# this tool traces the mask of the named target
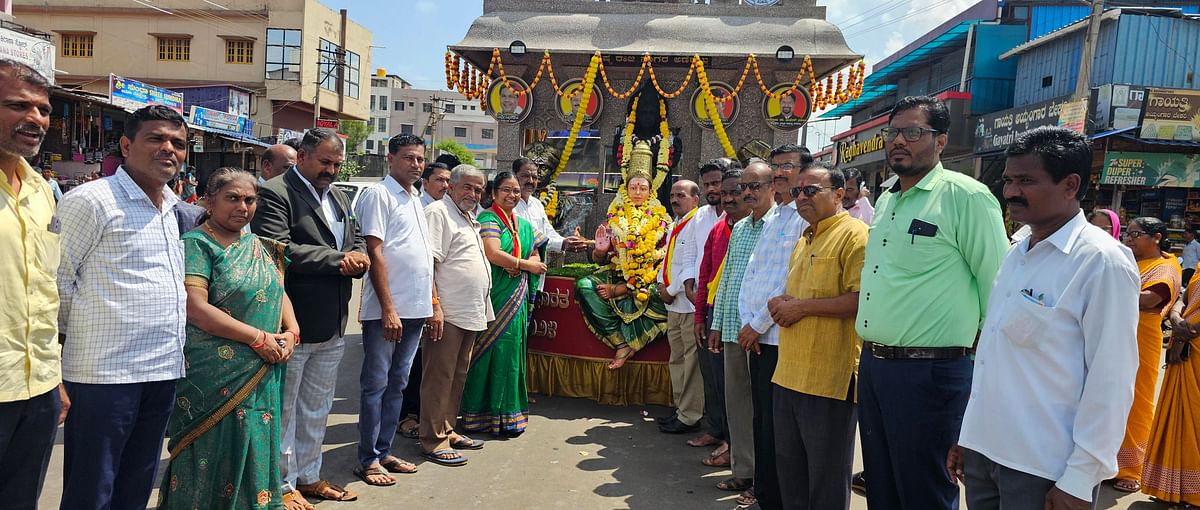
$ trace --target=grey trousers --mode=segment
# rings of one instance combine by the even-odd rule
[[[852,397],[840,400],[805,394],[774,385],[774,406],[776,463],[783,508],[789,510],[849,510],[851,496],[850,480],[854,457],[855,432],[857,421],[857,407]],[[854,395],[853,382],[849,392]]]
[[[980,453],[963,448],[963,470],[965,481],[967,507],[972,510],[1040,509],[1044,507],[1046,495],[1056,482],[999,465]],[[1099,486],[1094,489],[1090,508],[1095,510]]]
[[[723,346],[725,381],[725,392],[726,410],[729,429],[729,440],[733,476],[742,479],[753,479],[755,475],[754,435],[753,420],[754,409],[748,355],[737,343],[725,342]]]

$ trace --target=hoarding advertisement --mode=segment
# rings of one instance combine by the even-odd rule
[[[166,106],[183,114],[183,94],[130,79],[110,74],[110,102],[114,105],[132,111],[151,105],[161,105]]]
[[[1106,157],[1099,184],[1115,184],[1140,186],[1200,188],[1200,154],[1153,153],[1133,152],[1108,152]]]
[[[1140,138],[1182,141],[1200,141],[1200,90],[1174,89],[1152,89],[1148,89],[1142,113]]]

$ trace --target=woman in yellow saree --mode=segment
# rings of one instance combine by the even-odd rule
[[[1113,488],[1125,492],[1137,492],[1140,488],[1147,443],[1149,439],[1154,411],[1154,397],[1162,356],[1162,333],[1161,324],[1177,298],[1181,285],[1181,268],[1176,258],[1166,251],[1168,247],[1166,224],[1157,218],[1141,217],[1132,221],[1122,236],[1124,242],[1132,251],[1138,263],[1141,279],[1137,341],[1139,354],[1139,366],[1136,377],[1134,401],[1130,410],[1124,439],[1118,453],[1118,473]]]

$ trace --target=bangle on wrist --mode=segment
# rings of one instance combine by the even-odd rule
[[[249,346],[253,351],[261,347],[265,344],[265,339],[266,333],[260,330],[255,337],[255,341],[251,344]]]
[[[521,259],[518,258],[516,264],[515,269],[519,271],[521,270]]]

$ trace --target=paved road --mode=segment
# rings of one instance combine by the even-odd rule
[[[698,462],[707,451],[686,446],[684,437],[660,434],[650,417],[667,413],[667,409],[654,406],[611,407],[579,399],[539,397],[532,408],[528,432],[518,439],[489,441],[482,451],[468,453],[469,465],[454,469],[421,462],[418,474],[400,476],[398,485],[386,488],[369,487],[352,476],[357,438],[358,378],[362,349],[355,324],[338,377],[337,390],[325,443],[324,476],[336,483],[347,485],[361,495],[357,503],[319,503],[321,510],[413,508],[449,510],[480,508],[501,510],[530,508],[603,509],[734,509],[734,495],[716,490],[713,486],[731,472],[704,467]],[[62,490],[62,438],[54,450],[40,509],[56,509]],[[1136,494],[1117,499],[1113,489],[1106,487],[1101,492],[1100,509],[1165,509]],[[398,455],[417,461],[420,447],[408,440],[398,439]],[[852,509],[866,510],[865,498],[854,495]]]

